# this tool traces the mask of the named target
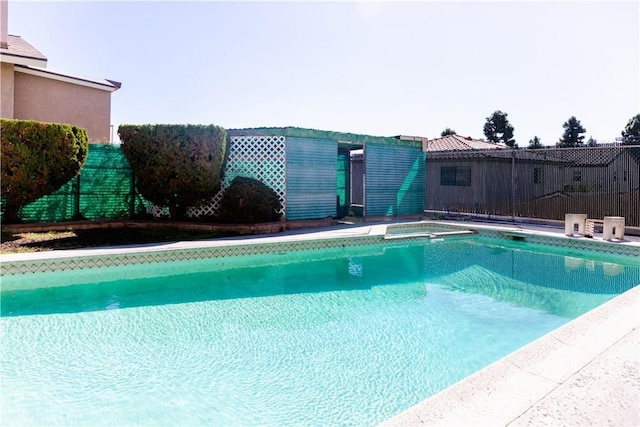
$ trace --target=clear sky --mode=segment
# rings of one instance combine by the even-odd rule
[[[112,95],[112,122],[116,127],[121,124],[169,123],[215,124],[228,128],[292,126],[384,136],[407,135],[437,137],[448,126],[462,135],[482,138],[485,119],[498,109],[508,113],[518,145],[524,148],[535,134],[547,145],[553,145],[563,134],[562,123],[574,115],[598,142],[613,142],[633,115],[640,113],[640,14],[638,1],[526,2],[515,1],[417,2],[150,2],[42,2],[9,0],[9,33],[23,37],[48,57],[48,70],[120,81],[123,87]]]

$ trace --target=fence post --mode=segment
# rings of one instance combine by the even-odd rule
[[[516,179],[515,156],[515,148],[512,148],[512,152],[511,173],[511,202],[512,218],[515,222],[515,216],[516,210],[515,206],[516,190]]]
[[[129,219],[133,219],[135,214],[136,196],[135,176],[131,170],[131,180],[129,203]]]
[[[74,209],[73,218],[76,219],[80,219],[80,194],[81,174],[78,174],[77,176],[75,185],[72,185],[72,189],[74,186]]]

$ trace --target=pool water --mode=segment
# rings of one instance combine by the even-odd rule
[[[79,272],[2,277],[2,332],[0,425],[375,425],[640,283],[640,262],[628,258],[573,252],[569,256],[541,251],[539,245],[475,238],[309,252],[168,263],[142,268],[136,275],[135,267],[110,269],[91,281]]]

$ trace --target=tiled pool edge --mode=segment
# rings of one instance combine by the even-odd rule
[[[383,243],[382,235],[370,235],[360,234],[358,238],[341,236],[303,240],[299,239],[272,239],[259,237],[251,240],[245,239],[171,243],[160,245],[151,245],[78,251],[66,251],[40,253],[14,257],[0,256],[2,267],[1,276],[7,276],[27,273],[99,268],[104,267],[191,260],[246,255],[256,255],[314,249],[323,249],[361,245],[371,245]]]
[[[208,241],[181,242],[153,245],[144,245],[125,247],[96,248],[87,250],[72,250],[0,255],[0,277],[27,273],[98,268],[104,267],[213,258],[242,255],[256,255],[281,252],[381,244],[389,244],[384,235],[407,235],[404,241],[427,239],[426,235],[410,234],[435,226],[450,230],[473,230],[480,235],[507,239],[521,238],[533,243],[548,244],[565,248],[595,250],[600,252],[640,257],[640,244],[613,243],[591,239],[577,239],[546,232],[526,231],[518,227],[452,223],[433,221],[420,221],[395,224],[391,223],[375,225],[364,224],[360,227],[345,229],[338,228],[327,231],[314,231],[307,234],[289,235],[285,233],[268,236],[257,236],[253,238],[223,239]]]
[[[518,225],[513,225],[509,226],[503,225],[470,224],[448,223],[440,223],[441,225],[453,227],[472,229],[485,236],[509,239],[516,239],[520,238],[528,242],[533,243],[552,245],[567,248],[583,250],[593,250],[606,253],[616,254],[630,256],[640,256],[640,244],[631,241],[613,242],[604,241],[597,238],[575,237],[568,237],[563,234],[561,229],[554,229],[557,231],[538,231],[524,228]]]
[[[612,425],[607,422],[608,413],[605,401],[598,407],[590,406],[583,393],[590,393],[590,389],[577,389],[570,400],[560,394],[563,387],[579,378],[585,369],[609,350],[619,346],[636,345],[624,338],[636,333],[635,341],[639,330],[640,285],[632,289],[505,357],[435,395],[382,423],[383,427],[400,426],[492,426],[527,425],[532,418],[537,417],[548,425],[577,425],[587,420],[589,425]],[[636,396],[627,396],[630,402],[630,411],[615,416],[624,420],[623,425],[638,425],[638,406],[640,391],[636,388]],[[546,401],[553,400],[558,393],[565,401],[556,405],[574,411],[560,411],[555,416],[561,418],[548,418],[548,414],[539,415],[539,407]],[[611,371],[608,378],[595,378],[590,380],[615,382],[621,373]],[[630,361],[635,367],[635,375],[638,376],[638,351],[634,360]],[[609,402],[613,410],[620,407],[620,402]]]

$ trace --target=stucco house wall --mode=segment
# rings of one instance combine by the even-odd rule
[[[50,78],[44,75],[38,75],[39,71],[30,74],[31,69],[23,70],[16,66],[15,74],[13,118],[25,120],[35,120],[47,122],[68,123],[87,129],[90,142],[96,143],[109,143],[111,134],[110,123],[111,99],[111,92],[84,85],[75,84]]]
[[[0,0],[0,88],[0,117],[9,119],[32,120],[47,122],[66,123],[86,128],[90,142],[97,143],[111,143],[111,93],[119,89],[121,84],[112,80],[86,78],[47,70],[47,57],[20,36],[8,34],[8,0]]]
[[[12,118],[14,113],[14,65],[10,63],[0,63],[0,117],[5,118]]]

